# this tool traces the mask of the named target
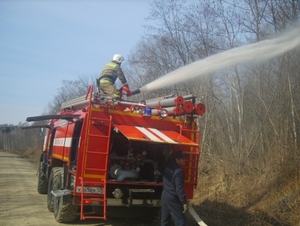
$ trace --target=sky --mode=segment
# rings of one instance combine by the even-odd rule
[[[146,18],[150,11],[150,0],[29,0],[0,0],[0,124],[17,124],[26,122],[27,117],[40,115],[47,109],[48,103],[52,101],[58,90],[62,85],[62,80],[75,80],[82,76],[91,76],[98,75],[105,64],[111,60],[114,54],[118,53],[123,55],[126,63],[126,58],[137,45],[145,31],[143,25],[147,24]]]

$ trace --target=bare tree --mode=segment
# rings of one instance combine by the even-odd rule
[[[94,88],[96,91],[96,76],[90,76],[92,77],[86,76],[81,76],[76,80],[72,81],[64,80],[62,82],[63,86],[59,88],[57,93],[54,97],[53,101],[48,105],[48,110],[44,113],[47,114],[55,114],[60,110],[61,106],[62,103],[86,94],[89,85],[94,84]]]

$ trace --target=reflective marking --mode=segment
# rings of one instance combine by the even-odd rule
[[[161,141],[161,140],[153,134],[146,129],[147,128],[139,127],[135,127],[149,138],[154,141],[162,142]]]
[[[64,147],[71,147],[72,139],[73,138],[55,138],[53,142],[53,146]]]
[[[66,138],[65,141],[65,147],[71,147],[72,139],[73,138]]]
[[[150,130],[157,135],[166,141],[170,143],[175,143],[173,144],[177,143],[177,142],[173,140],[169,137],[164,134],[160,131],[156,129],[152,128],[149,128],[149,130]]]

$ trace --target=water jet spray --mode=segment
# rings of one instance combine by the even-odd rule
[[[255,43],[235,48],[216,54],[182,67],[167,74],[155,80],[132,92],[132,96],[133,95],[143,92],[150,91],[187,81],[194,78],[214,72],[218,71],[227,67],[239,64],[248,63],[259,63],[277,56],[282,54],[299,46],[300,46],[300,26],[281,34],[277,38],[265,40]]]

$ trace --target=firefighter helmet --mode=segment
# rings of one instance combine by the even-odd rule
[[[124,61],[124,57],[120,54],[115,54],[113,57],[113,61],[115,61],[119,63],[122,63],[120,62]]]

